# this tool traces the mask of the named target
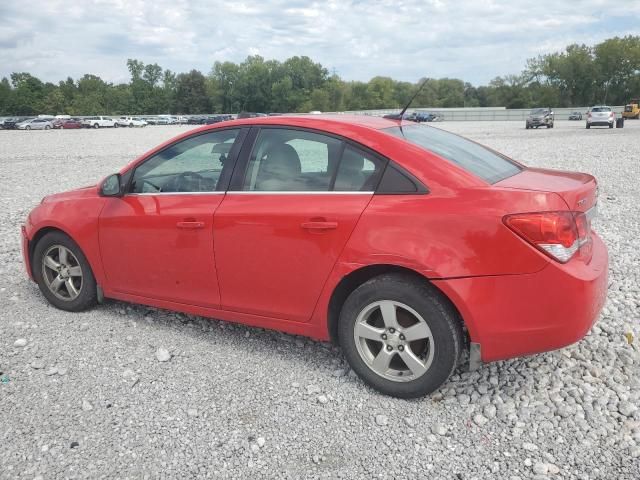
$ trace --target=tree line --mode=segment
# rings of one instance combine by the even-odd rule
[[[70,114],[76,115],[236,113],[242,111],[265,112],[283,112],[334,111],[399,108],[407,102],[420,83],[398,81],[388,77],[377,76],[368,81],[346,81],[306,56],[294,56],[282,62],[255,55],[238,64],[231,62],[215,62],[208,75],[196,70],[177,74],[156,64],[147,64],[135,59],[126,60],[130,76],[129,83],[113,84],[89,73],[76,80],[70,77],[56,84],[42,81],[26,72],[16,72],[0,80],[0,115]],[[613,37],[593,46],[572,44],[561,51],[529,59],[521,74],[497,77],[484,86],[475,86],[460,79],[444,78],[426,78],[426,84],[412,104],[416,107],[479,107],[502,106],[509,108],[529,108],[537,106],[572,107],[601,103],[615,105],[626,104],[631,97],[640,97],[640,36]]]

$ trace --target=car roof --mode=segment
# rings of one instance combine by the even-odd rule
[[[240,119],[229,121],[235,123],[269,125],[288,125],[312,128],[319,128],[331,125],[337,126],[344,125],[351,125],[368,128],[376,130],[397,126],[400,122],[399,120],[394,120],[381,117],[366,115],[349,115],[341,114],[303,115],[283,114],[285,115],[247,118]]]

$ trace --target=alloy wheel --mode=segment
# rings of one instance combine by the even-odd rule
[[[424,318],[409,306],[399,302],[388,300],[373,302],[365,307],[359,314],[354,325],[354,338],[359,355],[372,371],[384,378],[398,382],[406,382],[414,380],[425,374],[433,362],[434,352],[434,340],[432,332]]]
[[[43,279],[48,289],[58,298],[65,301],[71,301],[76,299],[81,292],[83,285],[83,278],[82,269],[78,260],[71,250],[61,245],[53,245],[47,249],[42,258],[42,273]]]

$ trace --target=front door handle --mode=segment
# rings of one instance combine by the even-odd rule
[[[301,224],[302,228],[310,230],[326,230],[337,229],[338,223],[334,221],[308,221]]]
[[[200,221],[195,221],[188,220],[184,221],[180,221],[176,223],[177,228],[184,229],[199,229],[204,228],[204,222]]]

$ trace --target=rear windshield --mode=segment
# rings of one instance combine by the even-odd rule
[[[519,173],[522,168],[510,160],[476,143],[454,134],[433,127],[421,125],[406,125],[408,126],[386,128],[383,131],[406,140],[438,155],[454,163],[469,172],[492,184]]]
[[[610,112],[612,108],[608,107],[593,107],[591,111],[594,112]]]

